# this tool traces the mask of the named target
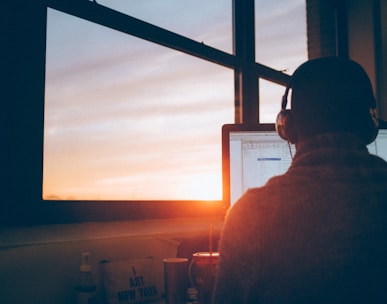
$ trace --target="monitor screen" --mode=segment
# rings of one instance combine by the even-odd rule
[[[245,124],[228,124],[223,126],[222,131],[222,135],[223,145],[222,149],[223,163],[223,198],[231,205],[249,188],[261,186],[265,184],[272,176],[283,174],[289,168],[295,151],[295,147],[279,137],[275,130],[274,124],[247,125]]]
[[[387,129],[379,129],[379,131],[377,137],[374,142],[368,145],[368,149],[371,154],[373,154],[377,155],[387,161]]]
[[[227,204],[233,205],[240,196],[249,188],[263,186],[271,177],[283,174],[289,167],[295,152],[295,146],[289,144],[277,135],[274,124],[246,125],[248,124],[225,124],[222,129],[223,187],[223,198]],[[377,155],[387,160],[387,129],[380,129],[376,140],[368,146],[370,153]]]

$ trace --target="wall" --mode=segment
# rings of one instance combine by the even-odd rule
[[[376,74],[375,49],[376,45],[374,32],[375,30],[374,15],[372,1],[362,1],[357,0],[348,2],[348,33],[349,57],[360,63],[367,71],[376,93]]]
[[[348,57],[358,62],[364,67],[368,74],[373,85],[375,95],[377,100],[377,104],[380,118],[387,120],[386,72],[387,44],[386,34],[387,22],[385,17],[387,9],[386,1],[380,0],[365,1],[363,0],[353,0],[349,1],[341,0],[334,1],[320,0],[306,0],[307,5],[308,49],[308,54],[309,58],[314,58],[324,56],[341,56]]]
[[[380,0],[380,13],[381,31],[380,35],[381,39],[380,48],[380,52],[378,58],[380,60],[380,64],[378,66],[379,70],[378,70],[380,90],[379,92],[380,106],[379,110],[382,117],[387,121],[387,1]]]

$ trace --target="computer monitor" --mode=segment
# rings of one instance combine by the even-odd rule
[[[276,132],[274,124],[256,124],[252,125],[246,124],[227,124],[222,126],[222,161],[223,183],[223,198],[227,203],[231,205],[249,188],[261,186],[265,184],[269,178],[273,176],[283,174],[290,166],[295,150],[294,146],[281,139]]]
[[[295,152],[295,147],[279,137],[275,130],[275,124],[227,124],[222,126],[222,162],[223,184],[223,199],[229,206],[234,204],[239,197],[249,188],[263,186],[271,177],[283,174],[289,167]],[[376,140],[368,146],[370,153],[375,154],[387,160],[387,129],[380,129]]]

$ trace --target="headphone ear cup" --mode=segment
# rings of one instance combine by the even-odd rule
[[[291,110],[287,109],[283,109],[278,113],[277,117],[275,127],[276,125],[276,130],[279,136],[283,139],[293,144],[296,142],[296,138],[297,138],[293,122],[293,116]]]

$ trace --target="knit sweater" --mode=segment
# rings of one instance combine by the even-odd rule
[[[369,154],[367,148],[352,134],[325,134],[316,137],[298,146],[292,165],[285,174],[270,179],[265,186],[248,190],[228,212],[219,245],[220,256],[213,300],[216,304],[241,303],[387,303],[387,226],[387,163],[376,156]]]

